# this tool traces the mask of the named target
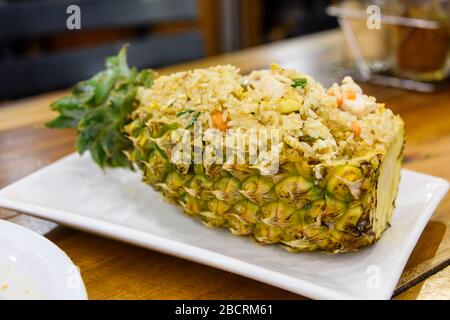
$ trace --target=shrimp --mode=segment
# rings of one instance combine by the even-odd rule
[[[356,84],[350,77],[345,77],[342,82],[341,86],[335,84],[327,90],[327,94],[331,96],[335,97],[337,106],[343,110],[360,117],[364,116],[376,109],[377,104],[374,98],[369,97],[363,94],[361,87]]]

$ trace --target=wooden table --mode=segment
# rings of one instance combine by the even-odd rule
[[[27,227],[45,235],[65,251],[80,269],[91,299],[303,299],[301,296],[233,274],[137,247],[70,229],[17,212],[0,209],[0,217]],[[42,123],[52,118],[54,114],[48,110],[48,104],[67,92],[60,91],[0,105],[0,188],[74,151],[74,132],[50,130],[42,127]],[[365,90],[384,102],[404,119],[408,133],[406,149],[406,168],[450,179],[450,89],[428,95],[389,88],[364,85]],[[337,30],[277,43],[244,51],[162,69],[162,73],[189,68],[228,63],[236,65],[244,72],[268,66],[273,61],[287,67],[295,67],[311,74],[327,85],[336,80],[329,70],[329,65],[339,59],[339,50],[342,40]],[[427,225],[406,266],[393,297],[397,299],[429,299],[433,298],[450,299],[450,212],[450,195],[447,195]]]

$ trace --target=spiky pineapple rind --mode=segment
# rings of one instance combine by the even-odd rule
[[[219,164],[206,168],[201,165],[189,165],[187,172],[183,172],[172,163],[169,156],[151,139],[170,134],[171,130],[155,131],[146,125],[148,119],[138,119],[125,128],[134,144],[133,151],[129,153],[129,159],[144,168],[144,180],[156,190],[162,193],[168,201],[181,207],[187,215],[198,217],[207,226],[228,228],[234,235],[250,235],[262,244],[280,244],[290,251],[322,251],[328,253],[337,253],[357,251],[374,243],[380,236],[379,230],[384,231],[388,226],[393,207],[385,208],[383,213],[386,217],[385,221],[377,221],[377,206],[380,202],[378,190],[389,186],[380,186],[380,176],[397,178],[398,172],[382,172],[386,161],[391,161],[386,153],[376,153],[328,165],[323,167],[324,177],[318,181],[312,174],[311,165],[306,161],[286,161],[280,164],[280,170],[276,175],[263,176],[257,171],[249,169],[247,165],[231,165],[225,170]],[[393,163],[399,172],[404,137],[403,124],[399,118],[398,133],[392,155]],[[395,187],[388,196],[394,200],[397,191]],[[396,183],[391,179],[388,183]]]

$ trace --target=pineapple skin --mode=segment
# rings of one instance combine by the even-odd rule
[[[146,119],[136,119],[124,129],[135,147],[126,155],[143,172],[143,181],[162,194],[166,201],[182,208],[187,215],[199,218],[207,226],[228,228],[234,235],[249,235],[262,244],[279,244],[289,251],[295,252],[306,251],[320,251],[332,254],[357,251],[374,243],[388,227],[395,205],[403,153],[404,137],[403,123],[399,118],[397,137],[385,154],[375,153],[323,167],[322,178],[318,181],[314,176],[312,165],[304,160],[288,161],[282,162],[276,175],[262,176],[260,172],[245,165],[232,165],[224,171],[222,165],[213,165],[206,170],[202,165],[190,165],[187,171],[181,170],[171,162],[165,151],[155,141],[177,127],[172,125],[149,126]],[[380,192],[380,186],[384,192]]]

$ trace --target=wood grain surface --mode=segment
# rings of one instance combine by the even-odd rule
[[[5,209],[0,209],[0,217],[27,227],[43,234],[63,249],[80,268],[90,299],[305,299],[300,296],[253,280],[195,263],[63,227],[54,223]],[[60,91],[0,105],[0,188],[74,151],[75,132],[71,130],[58,131],[44,128],[42,124],[54,116],[48,108],[50,102],[63,95],[67,91]],[[401,115],[406,124],[407,136],[405,168],[450,179],[450,89],[431,94],[424,94],[377,86],[363,85],[364,89]],[[170,67],[159,71],[163,73],[190,68],[229,63],[236,65],[245,72],[267,66],[273,61],[287,67],[294,67],[309,73],[327,85],[337,80],[328,66],[340,58],[339,49],[342,39],[337,30],[268,45],[230,54]],[[450,295],[450,210],[450,196],[447,195],[430,220],[419,240],[405,268],[394,294],[395,299],[449,299]]]

